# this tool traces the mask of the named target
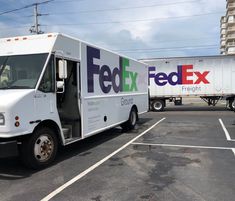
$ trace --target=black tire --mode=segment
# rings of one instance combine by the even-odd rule
[[[229,108],[232,112],[233,111],[235,110],[235,99],[231,98],[233,99],[229,99]]]
[[[153,100],[151,105],[153,110],[153,111],[158,112],[163,111],[163,110],[165,106],[164,101],[159,99],[155,100]]]
[[[58,142],[57,137],[53,131],[49,128],[39,128],[27,139],[23,141],[19,148],[20,154],[23,164],[30,168],[35,169],[40,169],[46,167],[51,164],[54,160],[55,159],[58,147]]]
[[[130,130],[135,128],[138,118],[137,110],[134,108],[132,108],[130,112],[129,117],[127,121],[120,126],[124,129],[122,130]]]

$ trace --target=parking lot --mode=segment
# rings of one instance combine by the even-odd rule
[[[0,186],[1,192],[0,201],[13,201],[17,200],[30,201],[50,200],[83,201],[169,201],[229,201],[234,200],[235,192],[235,113],[226,110],[224,106],[210,107],[202,105],[196,106],[190,105],[167,108],[164,112],[158,113],[150,112],[140,116],[140,120],[135,130],[128,132],[122,132],[121,128],[117,127],[85,140],[60,149],[56,162],[52,166],[40,171],[34,171],[24,168],[17,157],[4,159],[0,159]]]

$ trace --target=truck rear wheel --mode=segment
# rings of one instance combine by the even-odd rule
[[[38,169],[43,168],[47,166],[52,163],[56,156],[58,145],[58,141],[56,136],[54,132],[49,128],[40,128],[36,130],[35,131],[31,137],[22,142],[22,145],[20,145],[20,152],[22,161],[26,166],[34,169]]]
[[[162,111],[163,111],[163,110],[165,106],[164,101],[159,99],[155,100],[153,100],[152,103],[152,107],[153,111],[157,112]]]
[[[126,122],[121,125],[121,127],[125,130],[130,130],[135,128],[137,121],[138,117],[137,110],[133,107],[130,112],[129,117],[129,118]]]

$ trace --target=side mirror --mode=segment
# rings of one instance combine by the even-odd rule
[[[59,78],[62,79],[66,79],[67,77],[67,61],[65,60],[59,60]]]
[[[57,93],[64,93],[64,81],[57,81],[56,84],[57,89]]]
[[[57,89],[63,89],[64,87],[64,82],[62,81],[57,81],[56,83],[57,85]]]

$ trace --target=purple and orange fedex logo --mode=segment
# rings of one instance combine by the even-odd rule
[[[97,81],[96,81],[100,88],[103,93],[107,94],[111,92],[112,90],[116,93],[123,92],[131,92],[138,91],[137,84],[137,80],[138,74],[137,72],[133,72],[127,69],[131,66],[130,65],[129,59],[121,57],[119,57],[119,62],[118,67],[111,67],[106,64],[102,65],[97,65],[99,64],[94,63],[94,59],[101,61],[102,61],[101,55],[101,51],[98,49],[93,47],[87,46],[87,85],[88,93],[94,93],[95,87],[95,77],[98,77]]]
[[[178,85],[189,85],[206,84],[210,84],[210,83],[207,78],[207,77],[210,72],[211,71],[198,72],[200,71],[193,71],[193,65],[180,65],[178,66],[177,67],[177,72],[172,72],[168,74],[161,72],[156,73],[156,67],[154,66],[149,67],[149,79],[154,79],[156,85],[160,86],[164,86],[167,84],[169,84],[173,86]],[[196,79],[193,78],[196,77]]]

